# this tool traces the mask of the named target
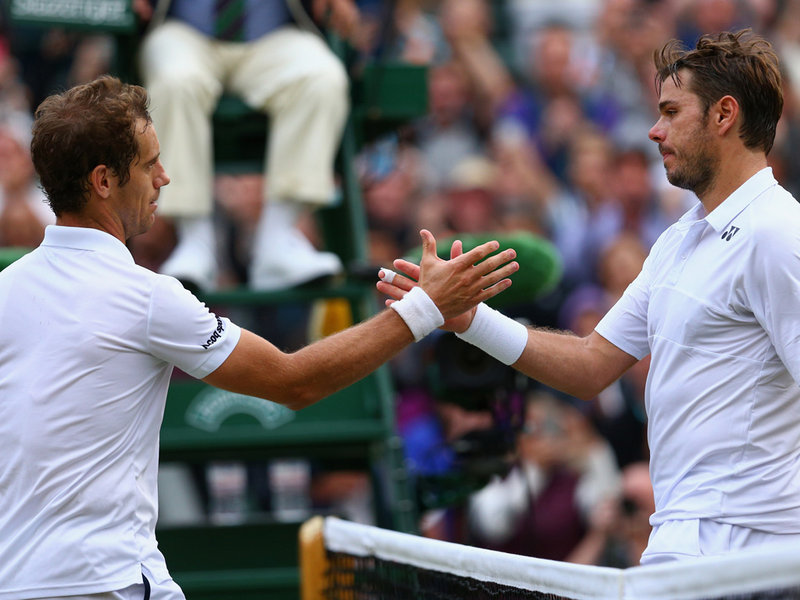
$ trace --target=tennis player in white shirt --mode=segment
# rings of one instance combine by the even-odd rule
[[[47,228],[42,245],[0,273],[0,574],[0,600],[69,598],[73,600],[182,600],[185,596],[171,578],[156,542],[158,440],[170,376],[174,366],[213,385],[239,393],[266,398],[298,410],[358,380],[451,317],[504,290],[517,267],[512,249],[486,257],[500,246],[494,241],[448,261],[437,259],[434,236],[423,230],[423,291],[367,321],[290,354],[212,312],[174,279],[136,266],[125,242],[152,226],[160,188],[169,183],[147,108],[146,90],[107,76],[46,99],[38,108],[33,128],[32,157],[57,222]]]
[[[656,509],[651,518],[653,530],[641,564],[732,552],[741,548],[784,542],[800,542],[800,240],[800,204],[776,182],[767,161],[783,106],[782,81],[777,56],[768,42],[746,30],[703,36],[691,51],[673,40],[654,56],[660,116],[648,135],[658,145],[670,183],[694,192],[701,201],[658,238],[638,277],[590,335],[583,337],[526,327],[483,305],[447,323],[445,327],[534,379],[578,397],[591,399],[649,353],[652,359],[645,393]],[[378,289],[395,299],[413,287],[419,269],[402,259],[393,266],[409,276],[378,282]]]

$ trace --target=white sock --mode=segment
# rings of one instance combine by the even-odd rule
[[[299,203],[287,201],[275,200],[265,202],[258,226],[258,235],[280,234],[281,233],[295,228],[303,212],[303,208]]]

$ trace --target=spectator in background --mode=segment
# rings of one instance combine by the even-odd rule
[[[674,10],[670,2],[649,2],[645,0],[606,0],[599,15],[594,32],[594,47],[596,54],[596,68],[588,85],[601,91],[602,95],[612,98],[618,110],[618,118],[608,132],[614,144],[620,147],[628,147],[645,139],[652,123],[657,117],[657,99],[654,94],[652,83],[655,75],[652,60],[653,52],[674,35],[675,25]],[[656,160],[659,156],[654,146],[646,149],[650,158]]]
[[[31,112],[31,94],[29,88],[23,83],[18,60],[12,55],[9,40],[5,37],[0,37],[0,106],[5,110],[25,112]]]
[[[90,81],[99,75],[109,72],[115,46],[113,36],[106,33],[95,34],[58,27],[48,27],[16,23],[10,20],[4,28],[5,39],[0,44],[0,96],[10,91],[14,97],[15,108],[30,110],[41,102],[49,94],[67,87]],[[0,18],[9,16],[7,11]]]
[[[510,128],[506,130],[495,133],[492,145],[492,155],[498,172],[496,189],[504,208],[502,218],[504,230],[522,229],[545,237],[551,235],[551,211],[550,200],[557,195],[560,183],[544,163],[536,148],[516,129]]]
[[[637,238],[644,247],[645,251],[653,245],[658,237],[681,214],[672,214],[668,206],[664,206],[653,181],[649,153],[641,147],[629,147],[617,151],[612,164],[610,181],[614,202],[618,208],[619,230],[629,232]]]
[[[621,478],[621,497],[607,500],[597,506],[590,519],[589,532],[585,537],[580,546],[571,556],[572,562],[619,568],[626,568],[639,565],[641,555],[647,545],[651,529],[648,518],[655,510],[654,496],[647,462],[634,462],[622,469]]]
[[[597,279],[603,288],[606,302],[606,309],[610,308],[623,294],[628,285],[636,278],[641,270],[649,248],[635,232],[622,230],[601,249],[597,266]],[[593,328],[585,331],[585,335],[590,333]]]
[[[217,211],[217,235],[222,234],[223,242],[220,252],[220,264],[219,283],[221,287],[235,287],[247,281],[255,230],[261,216],[264,205],[263,191],[265,185],[263,173],[243,173],[241,174],[220,174],[215,177],[214,188]]]
[[[449,179],[443,190],[445,205],[446,224],[451,229],[450,235],[483,233],[500,230],[500,217],[502,210],[495,192],[497,181],[497,169],[492,161],[482,156],[472,156],[462,160],[452,169]]]
[[[357,46],[362,52],[370,53],[378,58],[420,65],[438,64],[446,60],[447,52],[439,23],[434,14],[426,9],[427,0],[397,0],[393,2],[386,2],[382,0],[360,0],[358,4],[363,16],[363,23],[361,41]]]
[[[440,188],[446,181],[451,171],[463,158],[486,151],[482,131],[475,112],[468,74],[460,63],[455,60],[430,67],[428,94],[429,111],[426,116],[414,123],[415,140],[423,158],[426,186],[433,191]]]
[[[517,88],[501,102],[498,117],[498,125],[508,127],[512,124],[523,129],[537,147],[545,162],[556,176],[564,181],[567,167],[568,153],[575,136],[585,128],[585,123],[590,123],[601,132],[608,132],[619,118],[618,108],[614,99],[601,88],[587,87],[586,82],[591,80],[591,66],[581,60],[577,53],[575,32],[567,26],[559,23],[551,23],[532,34],[531,54],[523,86]]]
[[[472,106],[479,122],[488,127],[492,125],[498,109],[515,88],[515,84],[508,69],[494,45],[491,38],[494,26],[490,4],[485,0],[442,0],[439,9],[439,20],[453,60],[462,66],[467,74],[471,91]]]
[[[414,215],[418,206],[418,199],[422,186],[424,162],[417,149],[390,136],[373,145],[369,151],[362,153],[357,165],[364,192],[364,203],[371,241],[370,260],[377,264],[388,264],[393,257],[403,253],[412,245],[416,244],[414,233]],[[438,227],[426,219],[430,230],[436,232]]]
[[[550,236],[560,253],[564,264],[563,288],[570,289],[584,283],[596,281],[597,259],[602,248],[617,234],[620,225],[611,190],[609,174],[613,148],[607,137],[598,132],[589,130],[576,137],[570,149],[568,164],[568,181],[548,203]]]
[[[178,244],[161,270],[199,288],[213,288],[217,282],[216,243],[212,214],[213,200],[213,153],[210,118],[223,91],[240,96],[252,108],[266,112],[271,120],[267,152],[265,206],[256,231],[248,279],[252,288],[269,290],[289,287],[341,272],[342,265],[336,254],[318,251],[296,226],[305,210],[331,204],[335,198],[333,163],[348,110],[348,78],[343,66],[321,37],[291,24],[292,16],[312,27],[312,19],[298,4],[281,1],[245,2],[246,15],[227,12],[217,20],[213,1],[159,0],[140,50],[140,72],[152,99],[152,116],[162,142],[162,159],[176,181],[162,196],[160,212],[174,219]],[[359,16],[353,0],[314,0],[314,16],[321,20],[330,10],[328,23],[343,36],[350,36],[357,28]],[[136,3],[142,17],[148,16],[147,6],[140,0]]]
[[[30,152],[31,128],[32,120],[26,112],[10,112],[0,116],[0,245],[32,248],[38,246],[43,238],[45,226],[55,222],[55,216],[48,206],[44,195],[39,187]]]
[[[582,285],[568,295],[561,306],[559,317],[559,326],[581,337],[591,333],[609,309],[615,303],[641,270],[647,251],[638,238],[633,233],[623,232],[606,245],[601,253],[598,265],[598,279],[602,285],[590,284]],[[638,362],[619,379],[600,392],[585,405],[585,413],[597,430],[611,445],[619,466],[623,467],[630,463],[647,459],[646,420],[644,403],[645,385],[649,364],[649,357]]]
[[[589,517],[601,501],[616,497],[619,492],[619,473],[610,447],[593,429],[578,410],[545,391],[533,392],[528,400],[524,425],[517,444],[518,461],[506,477],[495,479],[471,498],[469,506],[469,521],[476,545],[507,552],[556,560],[570,560],[571,553],[577,549],[586,534]]]
[[[712,32],[732,31],[750,25],[750,15],[743,10],[747,4],[748,0],[683,0],[676,3],[677,13],[677,36],[686,46],[693,47],[701,35]]]

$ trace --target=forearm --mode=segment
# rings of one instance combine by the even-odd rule
[[[467,330],[457,335],[464,340],[480,348],[500,361],[510,365],[528,376],[549,386],[579,398],[590,399],[608,386],[637,361],[595,332],[581,339],[571,333],[535,328],[526,328],[499,312],[480,306]]]
[[[410,290],[389,308],[367,321],[289,354],[282,352],[266,340],[245,330],[236,347],[224,363],[204,379],[209,384],[239,393],[265,398],[295,409],[303,408],[359,380],[393,357],[414,340],[418,340],[444,324],[445,315],[460,315],[507,288],[512,283],[507,277],[518,269],[518,263],[509,261],[516,255],[511,249],[490,256],[500,245],[495,241],[485,243],[448,261],[437,258],[435,239],[429,231],[422,229],[423,253],[420,270],[420,285]]]
[[[397,354],[414,341],[410,329],[394,310],[385,310],[370,319],[291,353],[283,353],[266,340],[248,331],[243,331],[241,340],[227,361],[204,380],[211,385],[239,393],[267,399],[297,410],[308,406],[361,379]]]
[[[304,390],[304,397],[296,399],[300,405],[291,407],[296,409],[305,407],[325,397],[358,381],[398,354],[415,340],[406,323],[392,310],[386,310],[364,322],[305,347],[289,356],[289,366],[292,370],[296,388]]]
[[[591,399],[613,382],[617,375],[605,373],[591,348],[588,338],[581,338],[571,333],[539,328],[529,328],[527,345],[520,358],[513,366],[524,374],[546,385],[578,398]]]

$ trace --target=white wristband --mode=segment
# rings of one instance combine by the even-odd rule
[[[416,342],[420,340],[444,323],[444,318],[435,304],[421,287],[415,286],[400,300],[391,304],[390,307],[396,311],[410,329]]]
[[[524,325],[482,303],[478,305],[472,324],[465,332],[455,334],[461,339],[477,347],[506,365],[510,365],[516,362],[522,354],[527,344],[528,336],[528,328]]]

